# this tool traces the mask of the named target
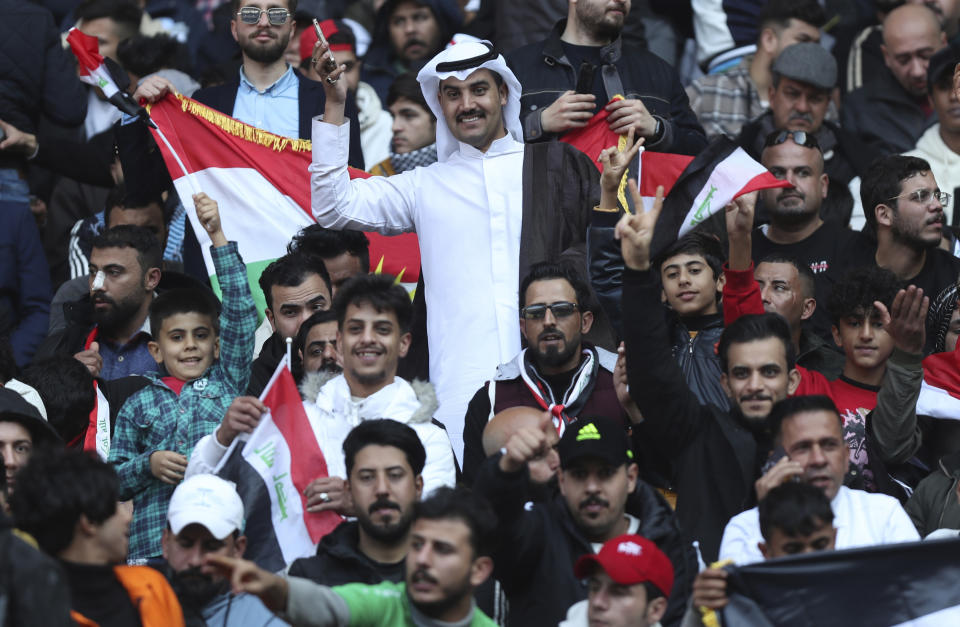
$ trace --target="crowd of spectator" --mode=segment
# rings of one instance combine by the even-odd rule
[[[714,626],[729,601],[731,568],[803,554],[953,537],[960,533],[960,214],[953,206],[960,187],[960,1],[952,0],[529,0],[0,0],[0,391],[0,625],[195,626],[339,625]],[[118,110],[100,88],[83,81],[65,37],[73,27],[92,38],[117,86],[144,107],[179,94],[273,136],[312,142],[311,164],[298,174],[314,224],[290,227],[289,244],[268,263],[250,263],[233,208],[211,188],[178,193],[146,117]],[[264,546],[284,545],[290,526],[272,526],[250,474],[226,470],[270,415],[268,395],[287,365],[300,394],[285,400],[318,460],[288,455],[291,476],[310,468],[297,516],[334,522],[303,554],[264,561]],[[740,195],[691,232],[668,232],[663,188],[641,192],[641,150],[702,160],[719,146],[756,162],[785,185]],[[415,232],[420,268],[415,287],[383,272],[378,242]],[[603,151],[587,155],[572,138],[602,131]]]

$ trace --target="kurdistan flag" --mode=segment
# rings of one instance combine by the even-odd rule
[[[229,239],[237,242],[246,265],[252,292],[261,312],[265,304],[257,282],[265,266],[285,253],[287,244],[300,229],[315,222],[311,210],[308,166],[311,161],[311,141],[285,138],[251,126],[181,95],[171,95],[149,107],[149,113],[158,130],[151,129],[180,197],[189,208],[192,194],[202,191],[218,202],[223,222],[223,230]],[[415,285],[419,274],[419,249],[414,233],[388,237],[367,233],[370,244],[371,270],[401,277],[404,283]],[[212,282],[217,287],[213,264],[209,252],[210,239],[192,211],[187,212],[201,247]],[[350,168],[351,177],[368,177],[368,173]]]

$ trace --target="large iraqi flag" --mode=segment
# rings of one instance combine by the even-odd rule
[[[307,512],[307,500],[303,492],[313,479],[329,476],[326,462],[304,409],[300,395],[290,370],[288,359],[284,356],[260,398],[268,410],[255,430],[247,438],[237,437],[215,470],[216,474],[235,483],[244,505],[245,515],[245,534],[249,540],[244,557],[273,572],[284,570],[297,558],[312,556],[321,537],[335,528],[341,521],[340,516],[331,511],[316,513]]]
[[[184,96],[170,95],[148,108],[150,117],[159,129],[152,131],[180,197],[189,208],[192,194],[202,191],[218,202],[223,220],[223,229],[228,238],[236,242],[246,264],[252,291],[262,312],[264,301],[257,282],[264,268],[285,253],[287,244],[300,229],[315,222],[311,210],[309,171],[312,146],[310,141],[282,137],[246,124]],[[416,284],[420,270],[418,241],[413,233],[390,237],[367,233],[370,244],[371,269],[398,277],[405,284]],[[214,269],[209,252],[209,238],[192,211],[187,211],[200,244],[211,280],[215,282]],[[370,177],[368,173],[350,167],[350,177]]]

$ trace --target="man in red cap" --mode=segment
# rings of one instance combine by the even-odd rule
[[[559,627],[576,627],[599,624],[611,627],[658,627],[667,607],[667,601],[673,585],[673,567],[668,557],[651,541],[638,535],[623,534],[606,542],[597,554],[588,554],[580,557],[575,565],[574,574],[579,578],[588,580],[588,599],[575,604],[569,608],[567,618]]]

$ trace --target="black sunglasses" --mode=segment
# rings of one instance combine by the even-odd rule
[[[266,13],[270,24],[276,26],[285,24],[291,13],[287,9],[277,8],[262,9],[258,7],[247,6],[240,9],[237,14],[242,22],[246,24],[253,25],[259,23],[262,14]]]
[[[538,320],[544,318],[548,309],[550,310],[554,317],[558,319],[565,318],[573,314],[578,308],[578,304],[567,302],[558,302],[547,305],[543,304],[531,305],[521,309],[521,314],[524,319],[531,320]]]
[[[814,134],[800,130],[795,131],[787,130],[781,131],[775,131],[767,136],[765,143],[765,147],[769,147],[779,145],[787,141],[788,138],[792,139],[796,144],[809,148],[821,149]]]

